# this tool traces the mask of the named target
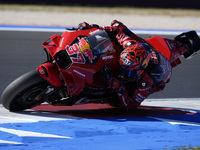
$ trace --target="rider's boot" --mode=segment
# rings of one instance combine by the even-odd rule
[[[190,58],[194,56],[197,52],[198,51],[200,50],[200,39],[196,32],[197,31],[188,31],[190,32],[183,33],[175,37],[175,41],[176,40],[182,43],[187,45],[188,49],[189,50],[185,52],[185,50],[183,54],[185,58]]]

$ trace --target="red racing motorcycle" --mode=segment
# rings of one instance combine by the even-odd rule
[[[39,66],[37,69],[27,73],[18,78],[8,85],[2,94],[1,99],[3,106],[10,111],[20,111],[31,108],[45,102],[57,106],[70,106],[78,104],[93,103],[107,103],[113,106],[119,106],[116,95],[108,86],[106,76],[108,73],[119,79],[120,73],[119,64],[118,62],[120,53],[122,49],[116,39],[111,38],[107,32],[101,29],[93,28],[92,29],[80,30],[66,30],[61,36],[56,34],[52,36],[43,43],[44,50],[46,51],[47,57],[47,61]],[[175,39],[169,39],[158,36],[154,36],[144,40],[162,54],[167,57],[173,67],[174,67],[181,63],[179,58],[182,54],[180,52],[182,47],[185,45],[189,48],[187,53],[184,53],[184,57],[188,58],[194,55],[200,48],[200,39],[194,30],[189,32],[183,33],[175,37]]]

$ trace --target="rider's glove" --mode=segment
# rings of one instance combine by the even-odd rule
[[[96,28],[101,29],[101,27],[99,25],[95,24],[91,24],[91,26],[90,24],[91,28]]]
[[[92,24],[90,25],[86,22],[82,22],[84,23],[80,23],[78,26],[78,30],[82,30],[94,28],[102,28],[100,26],[96,24]]]
[[[87,22],[83,22],[84,23],[80,23],[78,26],[78,30],[82,30],[89,29],[91,28],[89,24]]]
[[[128,28],[121,22],[117,20],[113,20],[111,23],[112,28],[113,27],[117,27],[121,30]]]

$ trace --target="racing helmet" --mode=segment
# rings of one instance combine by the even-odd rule
[[[142,74],[147,67],[149,63],[151,55],[150,52],[150,48],[148,44],[144,43],[139,43],[137,44],[136,44],[129,46],[121,52],[120,57],[119,63],[120,63],[121,68],[121,72],[124,78],[136,77]]]

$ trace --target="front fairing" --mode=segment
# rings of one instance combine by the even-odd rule
[[[52,49],[48,49],[56,62],[60,72],[66,84],[68,90],[68,94],[73,95],[78,95],[85,86],[93,83],[93,78],[94,74],[104,67],[105,65],[109,65],[112,69],[116,69],[118,67],[118,63],[119,53],[117,53],[116,45],[115,47],[106,32],[99,29],[91,29],[87,30],[83,30],[70,32],[64,32],[60,37],[58,36],[53,39],[57,43],[52,46],[54,44],[49,43],[45,46],[49,45]]]

